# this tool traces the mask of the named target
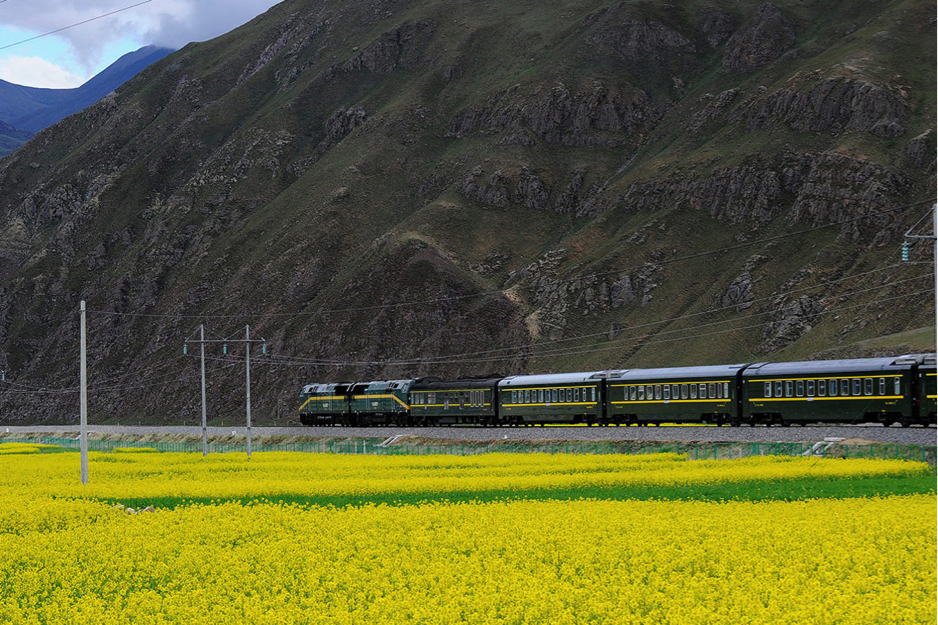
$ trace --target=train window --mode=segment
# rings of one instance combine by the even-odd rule
[[[707,397],[707,389],[706,384],[699,384],[699,390],[698,394],[700,399],[706,399]]]
[[[654,387],[650,385],[646,385],[646,396],[648,400],[650,400],[654,399]]]
[[[544,390],[539,388],[538,393],[538,397],[537,402],[539,403],[543,403],[544,401]]]
[[[530,403],[530,392],[529,390],[525,390],[524,392],[523,390],[523,398],[522,403]]]
[[[707,386],[708,390],[708,395],[710,399],[715,399],[716,397],[716,390],[715,386],[717,386],[713,383],[709,383]]]
[[[792,397],[793,393],[794,385],[792,381],[786,381],[784,382],[785,388],[785,396],[788,397]]]
[[[853,379],[852,381],[853,395],[856,396],[860,395],[861,389],[861,379]]]
[[[552,402],[557,402],[558,400],[558,389],[552,389],[551,393],[552,397]]]
[[[716,392],[718,400],[723,398],[723,385],[717,382],[716,387]]]
[[[697,399],[697,393],[698,387],[696,384],[692,384],[690,385],[689,386],[690,394],[690,398],[693,399]]]
[[[596,387],[592,387],[591,391],[592,397],[592,401],[596,402]]]
[[[580,399],[580,389],[578,389],[580,388],[574,389],[574,401],[579,403]]]
[[[572,402],[573,400],[573,391],[571,388],[567,388],[569,389],[566,389],[566,398],[567,402]]]
[[[723,383],[724,397],[728,399],[730,398],[729,385],[729,383]]]
[[[638,388],[637,386],[638,400],[641,400],[640,401],[645,399],[645,390],[644,386],[639,386]]]
[[[818,380],[816,384],[817,384],[817,396],[826,396],[827,386],[827,382],[824,380]]]
[[[680,394],[682,399],[687,399],[688,397],[688,385],[686,384],[682,384],[680,385],[681,389],[681,393]]]
[[[661,385],[655,385],[655,399],[658,400],[662,399],[662,389]]]
[[[774,397],[782,397],[782,382],[778,381],[779,382],[774,382]]]
[[[800,397],[804,396],[805,384],[803,380],[796,380],[796,397]]]
[[[815,395],[815,380],[808,380],[807,383],[807,396],[812,397]]]
[[[880,378],[879,381],[879,395],[886,395],[886,379],[884,378]]]
[[[664,385],[663,390],[663,399],[667,400],[671,400],[670,385]]]
[[[680,395],[680,386],[676,384],[672,385],[671,394],[673,399],[678,399]]]
[[[511,391],[511,403],[517,403],[517,391]]]
[[[637,387],[633,386],[632,386],[630,387],[629,388],[629,399],[633,401],[637,400]]]
[[[873,395],[873,378],[864,378],[864,395]]]
[[[897,395],[901,395],[901,380],[899,377],[895,377],[894,380],[894,394]]]
[[[838,384],[837,380],[829,380],[829,395],[833,397],[838,395]]]
[[[850,379],[840,379],[840,396],[850,396]]]

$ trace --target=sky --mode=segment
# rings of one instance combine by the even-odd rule
[[[189,42],[207,40],[229,31],[267,10],[280,0],[0,0],[0,79],[26,86],[52,88],[76,88],[125,54],[147,45],[180,48]],[[11,44],[131,6],[140,4],[114,14],[18,45]]]

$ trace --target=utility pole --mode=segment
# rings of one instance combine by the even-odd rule
[[[249,459],[251,455],[252,432],[251,429],[251,406],[250,389],[251,385],[250,380],[250,332],[249,325],[246,325],[245,343],[246,345],[246,417],[247,437],[246,441],[247,447],[247,455]]]
[[[204,334],[204,323],[200,328],[200,340],[185,339],[184,344],[184,354],[187,353],[187,344],[192,343],[197,343],[201,345],[202,393],[202,420],[203,442],[203,455],[207,455],[206,406],[205,373],[205,343],[223,343],[225,353],[227,353],[227,342],[244,342],[246,346],[246,422],[247,432],[246,451],[250,459],[252,448],[251,405],[250,388],[250,345],[255,342],[262,344],[262,353],[266,354],[266,340],[262,338],[256,339],[251,339],[249,325],[246,325],[245,338],[240,340],[236,339],[205,339]]]
[[[203,457],[207,456],[207,428],[206,389],[205,364],[204,324],[200,326],[201,373],[201,384],[202,418],[201,422],[202,430],[202,445]]]
[[[86,313],[85,300],[80,301],[80,444],[81,466],[81,478],[82,484],[88,484],[88,453],[87,430],[87,386],[86,363]]]
[[[915,226],[909,229],[904,236],[905,239],[932,239],[934,242],[934,253],[935,293],[935,331],[936,341],[938,341],[938,203],[932,206],[933,226],[933,235],[913,235],[911,233]],[[908,254],[910,245],[908,241],[902,243],[902,257],[903,261],[908,261]]]

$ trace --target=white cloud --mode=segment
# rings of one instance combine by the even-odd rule
[[[39,57],[8,56],[0,59],[0,79],[16,84],[34,87],[61,89],[75,88],[84,83],[86,79]]]
[[[189,42],[214,38],[244,23],[276,4],[280,0],[154,0],[125,11],[62,31],[54,35],[69,42],[75,53],[76,60],[89,71],[100,61],[105,46],[121,40],[140,39],[142,45],[152,44],[178,48]],[[31,0],[27,2],[5,2],[3,9],[3,25],[40,33],[48,32],[136,4],[139,0]]]

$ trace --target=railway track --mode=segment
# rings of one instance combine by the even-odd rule
[[[314,427],[300,426],[251,428],[253,436],[279,436],[313,438],[386,438],[397,435],[415,436],[423,439],[472,442],[503,440],[576,441],[631,441],[768,442],[817,442],[829,437],[877,442],[917,445],[936,445],[938,430],[934,426],[904,428],[873,425],[841,426],[813,425],[804,427],[717,427],[697,426],[619,427],[556,426],[540,427],[487,427],[465,426],[412,428],[396,427]],[[183,435],[199,437],[202,429],[196,426],[93,425],[88,427],[91,433],[149,436]],[[77,425],[46,425],[42,426],[1,426],[0,431],[11,437],[29,433],[77,435]],[[245,435],[246,429],[242,426],[214,426],[207,429],[212,436]]]

